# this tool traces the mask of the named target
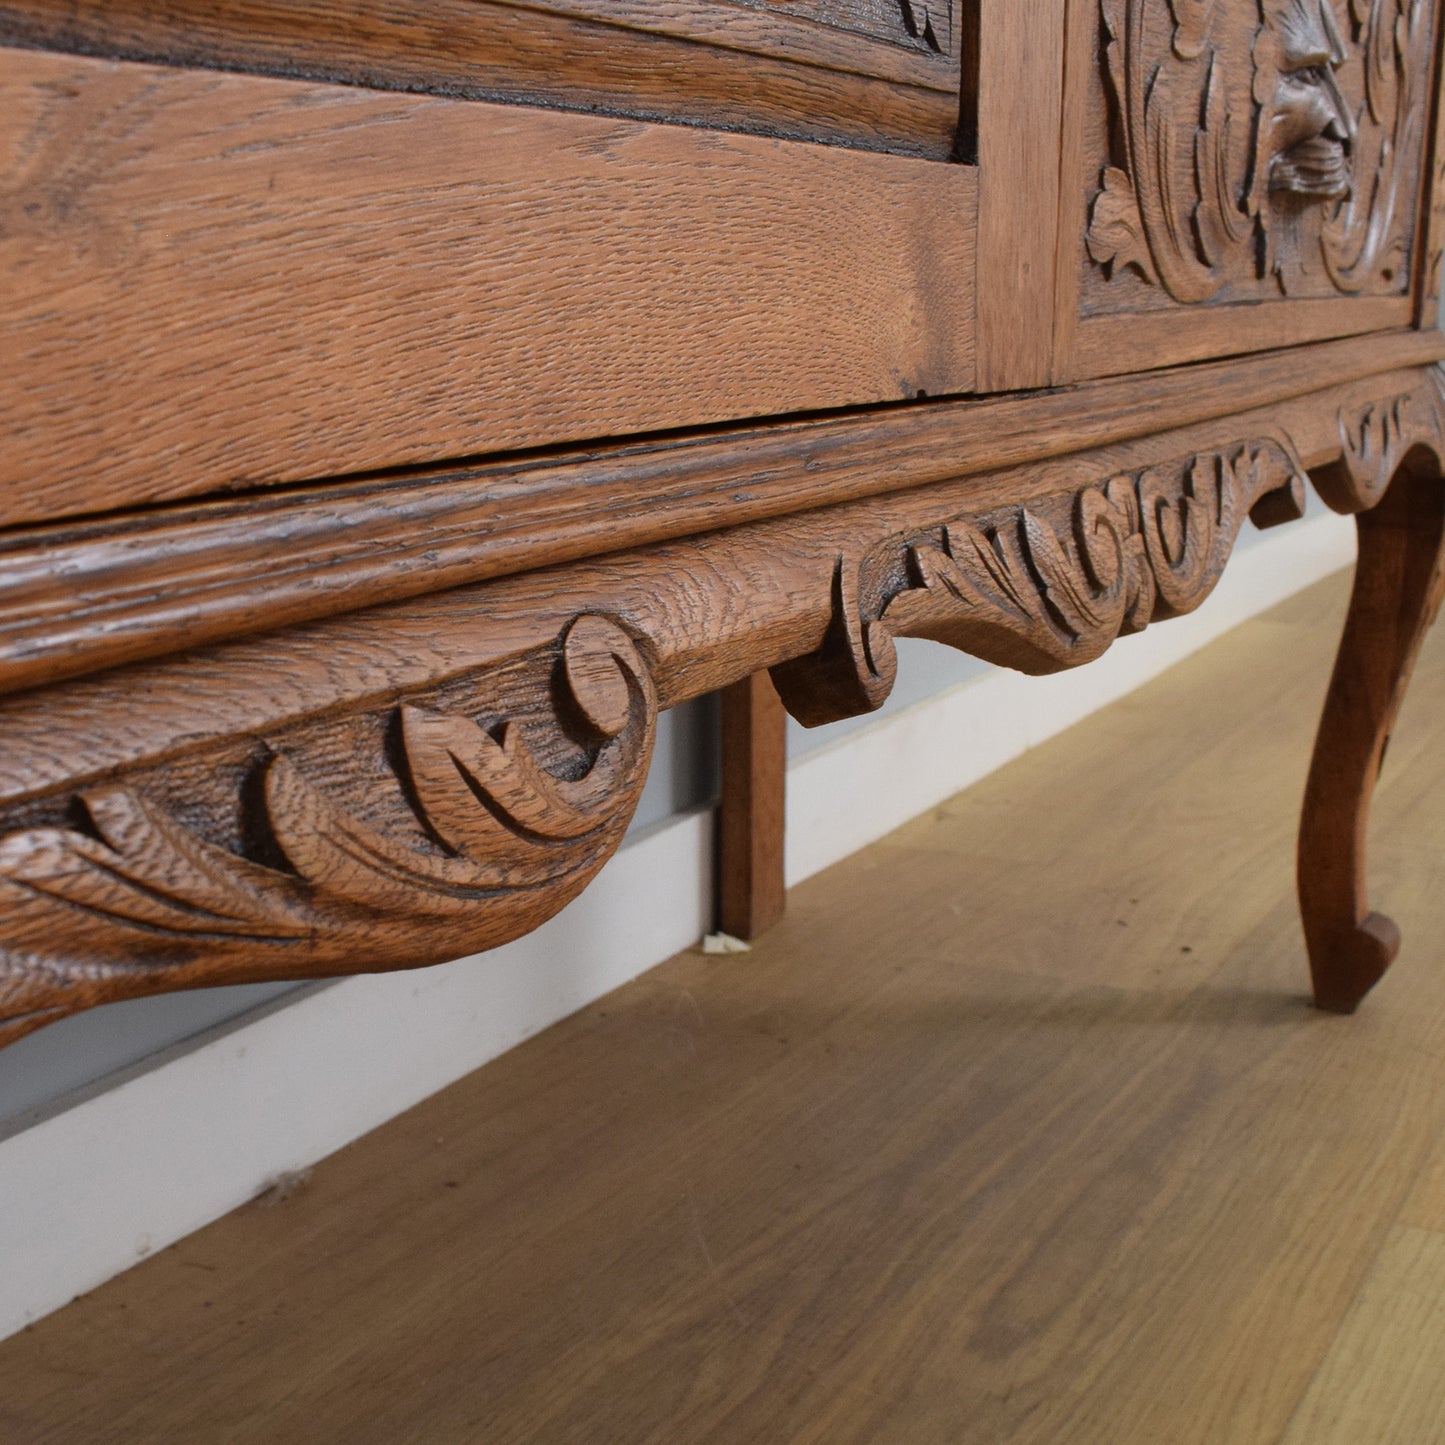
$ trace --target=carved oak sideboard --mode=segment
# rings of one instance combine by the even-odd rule
[[[1031,674],[1089,663],[1118,636],[1196,608],[1214,586],[1244,521],[1283,525],[1301,516],[1307,485],[1359,522],[1358,576],[1308,787],[1299,852],[1300,901],[1318,1003],[1350,1011],[1393,959],[1399,935],[1365,900],[1364,836],[1371,788],[1415,652],[1442,593],[1445,338],[1436,327],[1442,239],[1438,5],[1428,0],[436,0],[0,0],[0,1041],[87,1006],[167,989],[422,965],[498,945],[536,926],[584,888],[622,839],[647,770],[659,711],[767,669],[792,715],[812,725],[877,708],[894,682],[896,637],[927,637]]]

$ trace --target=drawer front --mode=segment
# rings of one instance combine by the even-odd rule
[[[1436,6],[1428,0],[1079,0],[1091,14],[1078,33],[1082,63],[1075,69],[1075,194],[1078,207],[1076,373],[1087,374],[1407,323],[1416,269],[1416,232],[1430,124]]]

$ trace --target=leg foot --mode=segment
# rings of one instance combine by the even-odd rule
[[[1400,930],[1393,920],[1382,914],[1371,913],[1352,931],[1340,931],[1310,951],[1315,1003],[1322,1011],[1350,1015],[1398,955],[1401,939]]]

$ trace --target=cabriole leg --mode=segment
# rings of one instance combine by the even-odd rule
[[[1418,651],[1445,591],[1445,492],[1434,464],[1409,458],[1378,505],[1358,516],[1359,556],[1348,615],[1319,730],[1305,797],[1298,852],[1299,895],[1316,1004],[1327,1011],[1350,1014],[1393,960],[1400,946],[1400,931],[1389,918],[1369,910],[1366,887],[1366,838],[1372,793]]]

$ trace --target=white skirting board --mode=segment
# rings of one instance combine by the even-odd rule
[[[189,1041],[75,1095],[0,1138],[0,1339],[253,1197],[278,1175],[307,1167],[539,1031],[696,941],[711,923],[712,817],[706,810],[670,820],[629,842],[582,897],[536,933],[491,954],[409,973],[362,976],[309,988]],[[895,714],[798,760],[789,771],[787,873],[796,883],[876,839],[1074,722],[1130,691],[1225,631],[1353,560],[1353,527],[1328,515],[1283,529],[1240,552],[1202,611],[1122,642],[1105,658],[1077,672],[1037,680],[999,670]]]

